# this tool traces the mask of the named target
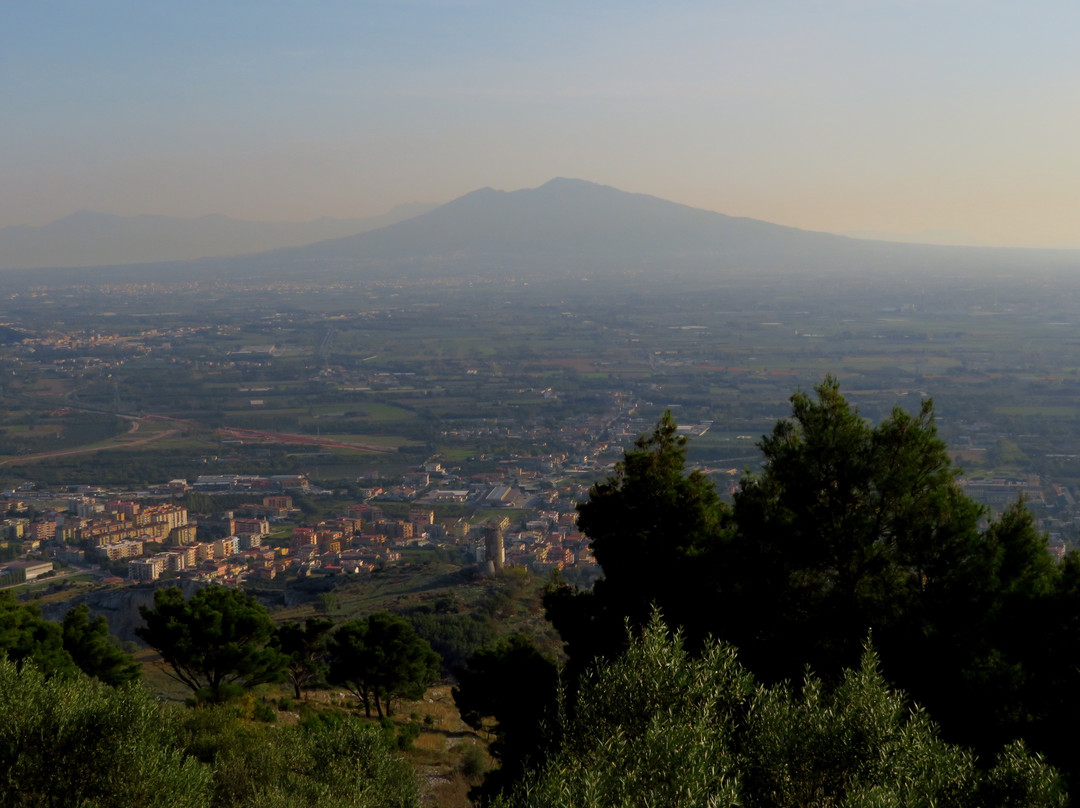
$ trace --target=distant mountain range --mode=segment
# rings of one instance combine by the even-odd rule
[[[399,211],[397,221],[355,220],[348,225],[327,219],[302,225],[260,225],[237,222],[261,233],[277,230],[279,240],[310,241],[319,228],[361,227],[366,231],[238,257],[236,248],[223,249],[224,241],[194,234],[196,222],[208,233],[223,227],[224,216],[189,221],[192,252],[202,256],[232,252],[235,256],[204,259],[193,263],[128,267],[122,274],[128,278],[167,272],[172,277],[201,276],[344,278],[435,278],[510,277],[526,280],[607,277],[692,280],[710,283],[728,273],[814,274],[838,272],[872,277],[884,273],[934,274],[970,271],[1026,272],[1032,269],[1080,269],[1080,251],[935,246],[866,240],[787,227],[753,219],[733,217],[575,179],[555,179],[538,188],[507,192],[484,188],[425,212]],[[89,264],[100,228],[85,226],[80,238],[78,220],[95,218],[86,214],[64,220],[67,245]],[[147,254],[165,237],[152,235],[157,216],[123,220]],[[158,232],[168,233],[180,249],[176,220],[165,220]],[[10,228],[0,232],[0,256],[7,247]],[[8,267],[19,265],[6,255],[1,264]],[[243,229],[230,225],[230,234]]]
[[[15,226],[0,229],[0,270],[13,269],[115,265],[169,261],[184,261],[216,256],[255,253],[349,236],[387,226],[432,209],[434,205],[412,204],[397,207],[385,214],[370,218],[348,219],[321,218],[306,222],[253,222],[217,215],[188,219],[149,215],[125,217],[90,211],[81,211],[41,227]]]

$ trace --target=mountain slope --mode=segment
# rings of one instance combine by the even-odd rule
[[[619,274],[709,280],[724,272],[867,272],[1002,269],[1034,262],[1041,266],[1080,266],[1080,252],[931,246],[870,241],[782,226],[754,219],[733,217],[579,180],[555,179],[536,189],[507,192],[486,188],[473,192],[422,215],[376,231],[254,257],[250,261],[269,270],[287,271],[289,266],[320,267],[367,276],[497,276],[535,279]]]
[[[849,238],[799,230],[750,219],[736,218],[578,180],[556,179],[536,189],[506,192],[486,188],[471,193],[409,221],[373,232],[277,253],[279,258],[292,257],[303,260],[418,263],[486,267],[540,267],[554,261],[568,261],[583,268],[650,266],[666,262],[684,263],[712,257],[806,250],[810,245],[816,249],[843,249]]]

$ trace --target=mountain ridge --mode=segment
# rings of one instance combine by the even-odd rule
[[[643,194],[634,194],[581,180],[557,178],[536,188],[502,191],[482,187],[415,218],[368,233],[326,241],[306,247],[276,251],[279,258],[287,255],[335,260],[359,257],[380,260],[404,258],[410,249],[417,255],[455,255],[464,250],[474,257],[492,256],[502,247],[514,249],[519,257],[530,256],[607,258],[624,261],[628,252],[709,254],[730,246],[732,237],[754,238],[761,247],[798,235],[823,243],[840,244],[849,238],[703,210]]]
[[[370,277],[469,276],[545,278],[622,274],[681,277],[708,280],[727,272],[749,271],[775,273],[861,269],[868,271],[940,261],[945,255],[969,264],[988,260],[979,248],[956,248],[975,252],[965,254],[950,252],[954,248],[867,241],[699,209],[644,194],[633,194],[582,180],[556,178],[536,188],[508,191],[480,188],[417,217],[375,231],[253,257],[249,260],[285,273],[289,266],[322,266],[326,271]]]

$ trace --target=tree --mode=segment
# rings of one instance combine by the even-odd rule
[[[1013,738],[1038,736],[1040,691],[1055,665],[1036,672],[1042,654],[1028,639],[1080,607],[1077,600],[1055,615],[1046,610],[1060,574],[1022,501],[984,528],[985,509],[963,493],[943,442],[937,436],[930,400],[913,416],[898,408],[876,427],[868,423],[845,400],[830,377],[810,396],[799,392],[792,397],[793,418],[780,422],[760,444],[765,460],[761,475],[744,478],[734,500],[735,535],[723,551],[728,562],[718,603],[725,618],[716,633],[737,644],[752,670],[770,682],[793,677],[808,663],[828,678],[857,663],[862,638],[871,630],[888,678],[918,699],[943,726],[947,736],[984,752]],[[1059,700],[1075,690],[1069,687],[1060,689]],[[1041,746],[1058,761],[1058,750]]]
[[[42,618],[36,606],[18,603],[10,592],[0,592],[0,655],[16,662],[31,661],[44,675],[72,675],[78,670],[71,655],[64,647],[64,637],[60,626]]]
[[[368,625],[365,620],[353,620],[340,625],[330,638],[328,645],[329,669],[328,678],[330,682],[344,687],[364,705],[366,717],[370,717],[376,690],[376,674],[372,651],[367,644]]]
[[[944,715],[951,711],[971,725],[971,731],[993,737],[1022,736],[1064,771],[1074,792],[1080,788],[1080,762],[1072,751],[1080,715],[1080,553],[1071,550],[1062,561],[1046,570],[1030,566],[1026,546],[1041,547],[1045,539],[1035,528],[1029,513],[1019,505],[1009,509],[990,530],[1001,581],[1006,593],[978,628],[993,631],[991,649],[978,657],[979,664],[970,667],[961,685],[989,699],[972,705],[964,698],[938,708]]]
[[[979,523],[984,509],[962,493],[943,441],[937,438],[931,401],[925,401],[916,417],[898,408],[880,426],[872,427],[844,400],[834,379],[828,378],[810,396],[800,392],[792,396],[792,419],[780,421],[759,445],[764,457],[762,474],[745,476],[735,497],[736,536],[727,553],[737,574],[725,576],[725,591],[741,606],[725,635],[741,648],[754,668],[771,680],[795,676],[807,662],[825,674],[856,663],[866,631],[872,628],[879,643],[888,633],[922,631],[910,621],[934,622],[936,605],[943,597],[952,602],[959,586],[968,586],[981,571]]]
[[[637,439],[634,449],[625,453],[612,478],[592,485],[588,500],[578,505],[578,527],[590,537],[592,551],[606,575],[597,585],[597,595],[638,626],[647,621],[651,602],[675,608],[670,617],[678,623],[689,607],[685,589],[696,581],[701,559],[728,516],[710,480],[701,471],[685,472],[687,438],[678,435],[673,415],[667,410],[651,435]],[[670,574],[656,575],[656,562],[661,557]]]
[[[521,778],[527,766],[538,766],[557,739],[558,717],[556,707],[559,683],[558,669],[554,661],[539,651],[531,637],[516,633],[491,647],[479,650],[470,656],[464,669],[457,671],[458,684],[453,690],[453,696],[462,718],[472,729],[493,734],[488,750],[500,763],[469,796],[478,803],[504,790]]]
[[[232,697],[243,689],[279,679],[286,663],[285,657],[271,646],[275,629],[265,608],[251,596],[241,590],[211,585],[200,590],[187,601],[178,587],[155,590],[153,610],[141,606],[140,611],[146,623],[135,632],[158,651],[171,670],[170,676],[190,688],[197,698],[216,701]]]
[[[670,626],[683,628],[692,649],[711,635],[736,644],[747,667],[768,684],[797,679],[808,664],[830,684],[847,669],[858,666],[864,640],[871,631],[889,681],[911,693],[941,723],[946,737],[986,753],[1017,737],[1027,738],[1080,783],[1080,767],[1064,753],[1065,716],[1080,716],[1080,655],[1064,650],[1080,646],[1080,560],[1056,566],[1022,501],[986,526],[985,509],[964,494],[936,428],[932,402],[924,402],[915,416],[897,408],[877,426],[867,422],[843,397],[835,380],[828,377],[813,393],[792,395],[792,418],[781,420],[759,444],[764,460],[761,472],[743,477],[731,513],[715,505],[703,479],[685,469],[685,452],[669,415],[630,451],[612,479],[593,488],[578,521],[591,540],[605,576],[591,596],[557,588],[544,602],[567,646],[571,684],[595,654],[613,659],[610,631],[617,616],[637,627],[650,603],[660,604]]]
[[[785,684],[760,687],[738,662],[733,647],[710,642],[696,657],[685,652],[680,634],[672,636],[657,616],[619,659],[602,663],[584,678],[577,710],[567,717],[561,748],[496,805],[518,808],[600,808],[630,805],[790,806],[797,805],[901,806],[942,804],[970,808],[987,805],[1032,808],[1060,808],[1067,803],[1059,775],[1040,758],[1016,743],[1001,751],[993,767],[980,768],[971,751],[945,743],[924,710],[909,707],[903,695],[888,688],[872,651],[865,651],[858,667],[844,672],[834,690],[809,673],[798,691]]]
[[[110,685],[119,685],[139,678],[142,670],[132,657],[119,648],[114,637],[109,634],[106,620],[101,616],[91,620],[89,607],[83,603],[68,611],[61,625],[45,620],[33,604],[20,604],[8,593],[0,593],[0,654],[14,661],[30,661],[46,676],[71,676],[80,670]]]
[[[364,705],[366,714],[370,716],[373,702],[379,717],[383,716],[384,702],[387,716],[392,714],[392,700],[396,698],[420,698],[427,686],[438,678],[440,660],[427,642],[418,636],[407,620],[382,611],[363,619],[350,621],[342,625],[334,632],[329,641],[330,681],[345,687]]]
[[[276,635],[276,646],[287,658],[286,675],[297,699],[301,698],[302,691],[318,687],[323,681],[328,671],[328,664],[326,660],[326,646],[328,633],[333,626],[332,621],[322,618],[313,617],[306,620],[304,626],[292,621],[284,623],[278,627]]]
[[[131,655],[120,648],[108,630],[107,620],[101,615],[91,620],[89,607],[85,604],[80,604],[66,612],[61,626],[64,647],[82,671],[110,685],[118,685],[139,679],[141,675],[141,668]]]
[[[587,535],[604,575],[590,592],[579,592],[565,586],[556,586],[544,597],[547,614],[567,644],[572,677],[585,668],[594,656],[616,656],[625,645],[624,623],[628,618],[633,626],[645,625],[652,607],[658,606],[673,624],[685,626],[695,636],[705,637],[709,617],[701,608],[702,595],[715,589],[712,560],[718,543],[726,533],[730,512],[721,502],[710,480],[701,471],[686,472],[686,438],[677,434],[677,425],[668,410],[650,435],[642,436],[616,466],[614,476],[591,487],[588,500],[578,504],[578,527]]]

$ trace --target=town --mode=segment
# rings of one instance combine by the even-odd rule
[[[450,488],[438,483],[462,484],[434,461],[387,490],[380,486],[359,489],[363,499],[313,522],[294,503],[293,494],[310,498],[314,489],[303,475],[203,475],[193,481],[172,480],[141,492],[104,492],[93,486],[77,486],[60,507],[46,490],[7,492],[8,515],[0,522],[0,550],[9,560],[0,565],[0,586],[81,575],[111,586],[175,578],[232,585],[314,575],[360,575],[401,560],[402,550],[435,547],[452,550],[460,563],[483,566],[493,572],[507,565],[523,567],[541,575],[574,567],[575,578],[586,581],[599,574],[584,538],[576,531],[573,505],[584,493],[579,485],[557,490],[550,481],[517,469],[515,476],[472,481],[471,488]],[[195,517],[180,502],[189,493],[250,496],[252,501]],[[467,508],[481,517],[435,517],[448,503],[455,512]],[[332,492],[320,491],[313,496],[332,497]],[[403,514],[397,519],[383,508]],[[513,512],[514,520],[499,511]]]
[[[688,458],[727,498],[762,459],[755,445],[788,410],[787,397],[834,372],[864,417],[877,421],[897,405],[911,412],[928,396],[966,492],[995,514],[1022,496],[1059,556],[1080,538],[1080,445],[1072,397],[1080,383],[1075,348],[1057,324],[1080,290],[1064,285],[1048,298],[1035,283],[1010,286],[1007,308],[946,283],[933,298],[904,278],[872,296],[795,284],[765,301],[752,278],[693,296],[676,289],[623,297],[584,284],[569,291],[534,283],[265,281],[222,279],[90,284],[80,280],[23,286],[5,279],[0,358],[0,479],[6,512],[0,559],[11,566],[6,581],[46,574],[45,563],[110,579],[196,577],[240,583],[396,563],[392,554],[417,548],[446,549],[459,564],[484,563],[482,532],[503,521],[506,563],[541,571],[580,566],[583,583],[595,573],[571,521],[590,484],[607,476],[626,448],[670,409],[688,440]],[[183,519],[157,510],[196,494],[210,497]],[[294,496],[307,512],[282,512],[262,502],[267,496]],[[234,519],[261,518],[270,528],[228,525]],[[212,541],[217,548],[179,552]],[[300,544],[309,528],[318,538]]]

